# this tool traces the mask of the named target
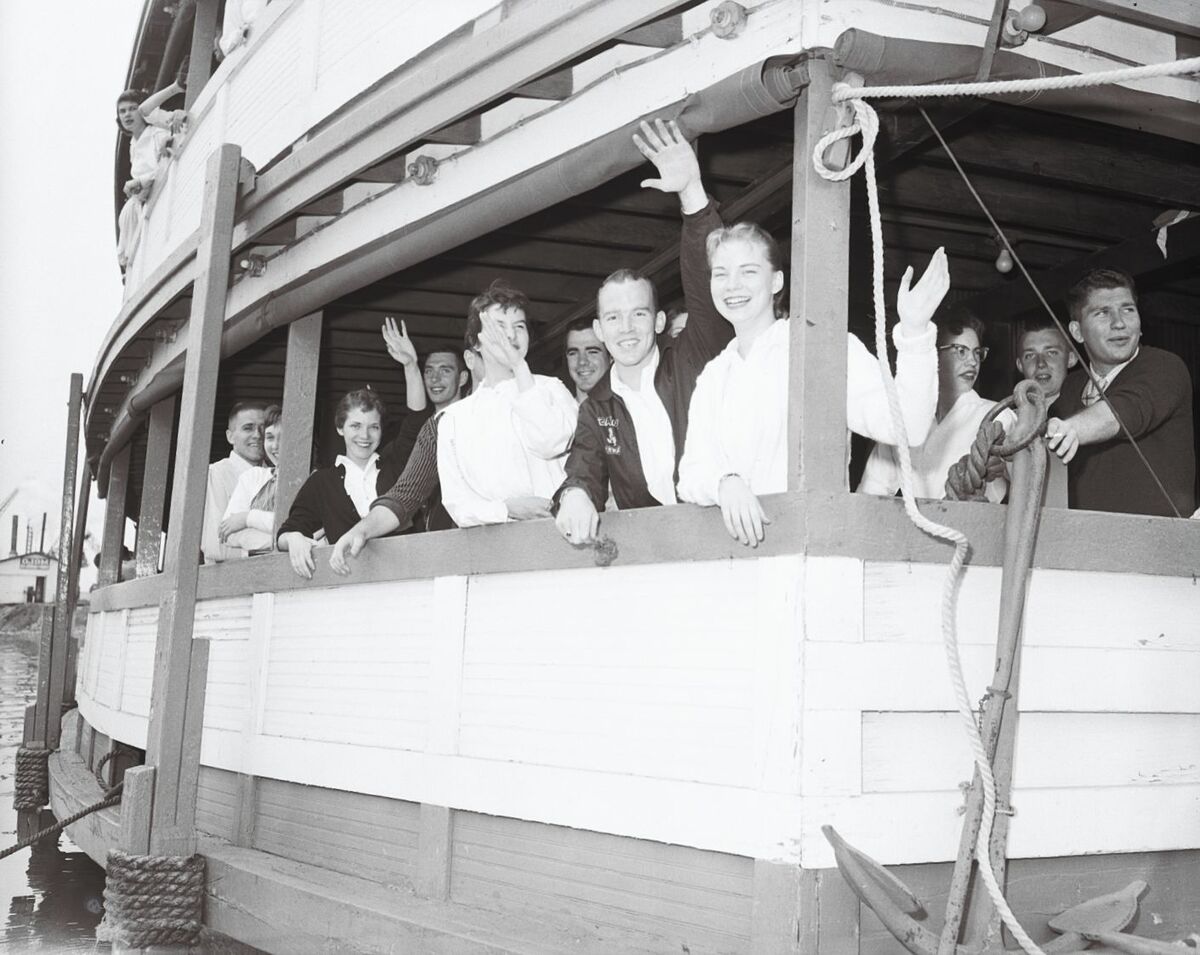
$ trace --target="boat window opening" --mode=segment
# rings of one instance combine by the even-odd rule
[[[351,388],[371,385],[392,411],[384,430],[389,439],[403,422],[404,387],[399,368],[387,355],[379,330],[386,314],[403,318],[418,352],[459,349],[467,302],[492,279],[502,276],[531,295],[529,316],[541,341],[530,349],[533,370],[571,382],[565,363],[565,321],[589,315],[602,276],[618,268],[653,263],[663,309],[681,306],[677,261],[656,264],[678,241],[678,214],[670,198],[638,187],[645,171],[637,169],[328,303],[321,334],[313,432],[313,465],[329,465],[339,452],[331,407]],[[1079,149],[1095,149],[1103,131],[1088,123],[1000,104],[989,104],[941,123],[1031,271],[1063,274],[1084,257],[1104,249],[1121,256],[1120,222],[1147,220],[1165,200],[1187,206],[1186,196],[1158,170],[1195,148],[1152,136],[1121,135],[1121,147],[1148,171],[1141,196],[1136,175],[1122,172],[1119,195],[1101,194],[1091,174],[1071,168]],[[885,233],[887,304],[893,310],[900,274],[909,262],[920,268],[939,244],[950,254],[951,284],[946,309],[978,311],[986,320],[981,350],[973,389],[985,400],[1004,396],[1020,376],[1018,346],[1033,311],[1012,289],[1013,278],[997,271],[994,227],[977,213],[937,145],[912,133],[919,118],[901,113],[888,119],[898,132],[896,142],[881,138],[880,175]],[[799,115],[799,110],[775,114],[698,140],[707,189],[724,207],[742,208],[750,195],[754,203],[739,217],[758,222],[782,245],[793,247],[792,158]],[[1144,343],[1175,352],[1198,374],[1195,327],[1180,305],[1191,286],[1177,265],[1138,274]],[[217,411],[244,396],[267,402],[281,399],[288,332],[283,327],[224,360]],[[872,338],[865,200],[858,186],[849,187],[849,248],[846,272],[846,328],[866,343]],[[869,442],[825,429],[811,453],[824,460],[833,493],[855,490],[871,452]],[[1028,164],[1013,166],[1016,147],[996,146],[998,139],[1030,142],[1058,177],[1049,184]],[[803,260],[786,268],[788,297],[799,279],[811,282],[805,297],[820,289],[820,277]],[[131,515],[136,513],[144,442],[140,437],[130,471]],[[213,454],[229,453],[221,420],[213,425]],[[809,420],[788,432],[801,447]],[[1069,223],[1058,214],[1066,202],[1076,211]],[[1007,311],[997,303],[1016,301]]]

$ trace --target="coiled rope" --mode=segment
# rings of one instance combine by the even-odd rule
[[[925,532],[955,545],[943,588],[941,618],[945,656],[958,709],[982,785],[983,813],[975,847],[978,871],[999,916],[1027,955],[1045,955],[1020,924],[1009,907],[991,865],[989,845],[996,811],[996,784],[967,689],[959,654],[955,617],[957,584],[970,548],[969,540],[960,530],[932,521],[919,511],[912,492],[913,476],[907,436],[886,346],[886,314],[884,300],[884,251],[874,153],[879,124],[875,111],[865,100],[869,98],[914,98],[1013,93],[1080,88],[1200,72],[1200,57],[1172,62],[1086,74],[1024,80],[906,86],[854,87],[842,82],[834,85],[832,101],[848,104],[855,120],[824,136],[813,149],[813,164],[820,176],[832,181],[844,181],[865,168],[873,254],[873,293],[876,351],[896,435],[904,508],[912,523]],[[828,169],[823,158],[830,145],[861,133],[862,148],[843,170]],[[1022,274],[1038,292],[1023,265]]]
[[[118,942],[129,948],[145,948],[157,945],[194,945],[200,936],[205,877],[205,859],[199,853],[188,857],[132,855],[113,849],[107,855],[104,920],[97,931],[97,939]]]
[[[39,809],[48,803],[48,774],[47,761],[50,753],[50,749],[21,746],[16,753],[14,785],[13,808],[19,811]]]

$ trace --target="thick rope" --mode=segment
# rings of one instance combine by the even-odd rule
[[[986,486],[988,482],[1004,476],[1006,470],[1003,458],[997,453],[1005,437],[1003,426],[998,422],[992,421],[981,424],[970,450],[966,455],[950,467],[945,484],[946,498],[953,500],[981,501],[986,500]]]
[[[1075,89],[1130,82],[1152,78],[1200,73],[1200,56],[1188,59],[1088,73],[1015,80],[915,85],[906,86],[900,85],[869,87],[835,87],[832,98],[835,103],[856,99],[946,97],[965,95],[994,95],[1051,90]]]
[[[122,785],[119,784],[111,790],[107,791],[105,797],[97,802],[90,805],[48,827],[44,828],[26,839],[0,852],[0,860],[34,844],[49,836],[59,834],[67,827],[96,811],[115,805],[120,802]]]
[[[912,490],[914,481],[906,430],[894,380],[888,361],[883,272],[884,251],[873,147],[878,133],[878,119],[874,110],[859,97],[850,99],[856,122],[824,136],[814,149],[813,164],[822,177],[841,182],[865,166],[873,252],[873,288],[876,352],[897,440],[895,446],[901,473],[901,490],[905,509],[911,521],[922,531],[955,545],[943,589],[941,614],[944,649],[959,713],[982,781],[983,813],[976,845],[977,868],[997,911],[1015,939],[1029,955],[1044,955],[1012,914],[990,864],[990,838],[996,807],[996,785],[966,686],[959,655],[955,616],[956,586],[970,549],[969,539],[961,531],[929,520],[917,507]],[[841,171],[831,171],[824,165],[823,156],[829,145],[862,131],[863,144],[858,156]],[[850,89],[839,83],[834,88],[835,101],[841,89]]]
[[[17,749],[15,765],[13,808],[19,811],[39,809],[47,804],[49,787],[47,761],[51,750],[44,748],[34,748],[22,746]]]
[[[194,945],[200,936],[205,878],[205,859],[198,854],[187,857],[132,855],[111,849],[107,856],[104,921],[96,936],[103,940],[119,942],[130,948],[144,948],[156,945]]]

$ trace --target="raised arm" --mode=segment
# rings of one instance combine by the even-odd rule
[[[933,423],[937,400],[937,376],[936,329],[930,321],[949,288],[949,271],[944,249],[938,248],[917,285],[910,287],[913,271],[911,265],[903,275],[897,299],[897,309],[900,319],[892,334],[897,353],[895,382],[909,446],[917,446],[923,443]],[[876,359],[855,336],[849,334],[847,342],[847,422],[850,430],[883,443],[893,445],[900,441],[894,427],[883,378]]]
[[[139,106],[139,111],[146,122],[151,122],[151,114],[171,98],[184,92],[184,88],[177,80],[163,89],[147,97]]]
[[[656,120],[655,125],[641,124],[642,134],[634,136],[635,145],[656,167],[658,178],[643,180],[640,186],[678,194],[683,221],[680,248],[680,271],[688,322],[674,347],[693,349],[697,365],[703,365],[720,351],[732,338],[732,326],[719,315],[711,298],[707,257],[705,245],[708,235],[723,224],[716,205],[705,192],[694,147],[686,141],[675,122]]]
[[[426,406],[427,398],[419,366],[417,352],[408,335],[405,322],[401,321],[398,327],[395,319],[391,316],[386,316],[381,331],[389,355],[402,366],[406,385],[406,404],[410,411],[422,411]]]

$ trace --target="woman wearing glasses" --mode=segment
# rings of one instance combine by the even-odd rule
[[[938,330],[938,399],[934,422],[923,445],[912,447],[910,452],[914,476],[914,494],[919,498],[944,499],[947,472],[971,447],[981,422],[996,402],[980,397],[973,389],[989,350],[982,344],[984,327],[980,320],[965,312],[950,312],[934,320]],[[888,496],[894,495],[900,489],[900,469],[895,447],[878,443],[871,454],[857,492]],[[1000,503],[1007,492],[1007,484],[1002,478],[988,482],[985,491],[988,501]]]

